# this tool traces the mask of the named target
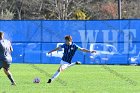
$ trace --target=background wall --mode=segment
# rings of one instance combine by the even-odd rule
[[[50,63],[54,64],[60,62],[62,54],[63,54],[63,50],[61,50],[57,52],[52,53],[52,55],[48,55],[46,54],[48,51],[53,49],[63,43],[64,43],[64,36],[67,35],[72,35],[73,39],[73,42],[80,46],[91,50],[95,49],[98,52],[95,54],[83,53],[79,51],[77,51],[75,56],[72,61],[76,61],[78,60],[82,62],[84,64],[140,64],[139,62],[140,38],[140,31],[139,23],[140,25],[140,20],[111,20],[89,21],[73,21],[75,20],[67,21],[61,21],[55,20],[57,21],[0,21],[0,30],[4,32],[5,32],[5,38],[11,40],[14,50],[12,54],[14,63]]]

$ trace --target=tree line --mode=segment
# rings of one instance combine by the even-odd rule
[[[0,0],[0,19],[3,20],[44,20],[93,20],[112,19],[118,19],[118,0]],[[140,18],[139,5],[139,0],[122,0],[122,18],[125,19],[129,19]]]

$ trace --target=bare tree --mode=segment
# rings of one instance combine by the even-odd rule
[[[94,0],[47,0],[50,2],[44,6],[46,6],[45,10],[46,8],[51,14],[47,16],[46,15],[46,19],[49,19],[50,15],[55,17],[56,19],[63,20],[71,19],[73,15],[75,12],[76,11],[80,9],[85,9],[83,7],[84,5],[89,3],[93,1]]]
[[[123,0],[122,5],[122,18],[126,19],[135,18],[140,18],[139,12],[140,14],[139,9],[140,9],[139,4],[140,4],[139,0],[132,0],[134,1],[130,0]]]
[[[82,20],[87,19],[116,19],[118,18],[117,11],[118,7],[117,6],[117,0],[0,0],[0,19],[20,19],[18,20],[27,19],[52,19],[65,20],[78,19]],[[140,4],[139,0],[122,0],[122,18],[140,18],[140,13],[139,8],[140,10]]]
[[[10,1],[6,0],[2,0],[0,3],[0,19],[9,20],[13,19],[14,17],[14,12],[12,10],[13,6],[13,2],[11,1],[12,2],[8,3]]]

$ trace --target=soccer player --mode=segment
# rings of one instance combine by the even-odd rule
[[[9,41],[5,39],[4,38],[4,33],[2,32],[0,32],[0,70],[2,67],[4,71],[7,76],[11,82],[11,85],[16,85],[15,81],[14,80],[10,71],[9,72],[10,65],[12,61],[11,53],[13,50],[12,46],[11,45],[10,41]]]
[[[51,83],[53,80],[59,76],[60,72],[76,64],[80,64],[81,63],[77,61],[77,62],[72,63],[71,61],[76,51],[79,50],[85,52],[92,53],[97,52],[93,50],[93,51],[88,50],[84,48],[81,48],[74,43],[72,41],[72,37],[70,35],[66,35],[68,36],[65,36],[65,44],[64,44],[49,52],[47,53],[49,54],[62,48],[64,48],[64,51],[62,59],[60,63],[60,66],[53,76],[52,75],[51,79],[49,79],[47,83]]]

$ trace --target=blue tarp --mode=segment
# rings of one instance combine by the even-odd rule
[[[14,50],[12,54],[14,63],[45,63],[50,64],[48,63],[54,64],[59,63],[63,54],[63,50],[60,50],[51,54],[51,55],[45,54],[49,51],[64,43],[64,36],[67,35],[71,35],[73,38],[73,42],[82,47],[86,48],[90,50],[97,50],[97,53],[93,54],[88,53],[84,53],[80,51],[77,51],[73,59],[73,61],[80,61],[84,64],[140,64],[140,53],[139,55],[140,45],[140,28],[139,23],[140,25],[140,20],[99,20],[91,21],[93,20],[85,21],[77,21],[73,20],[69,21],[64,20],[62,21],[58,20],[52,21],[47,20],[45,21],[43,20],[33,21],[27,20],[29,21],[0,21],[0,30],[4,32],[5,34],[5,38],[10,40],[12,43]]]

